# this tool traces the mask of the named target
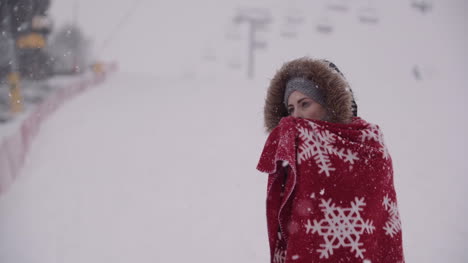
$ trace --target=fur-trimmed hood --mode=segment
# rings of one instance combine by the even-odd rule
[[[271,132],[278,124],[281,118],[288,116],[287,109],[283,102],[285,89],[287,83],[291,78],[300,77],[314,81],[325,94],[325,107],[328,113],[328,117],[327,121],[335,123],[347,123],[351,122],[353,116],[357,116],[357,107],[353,98],[353,95],[348,83],[342,74],[334,64],[325,60],[312,59],[307,57],[305,57],[286,62],[275,75],[271,81],[267,93],[264,110],[264,121],[267,132]]]

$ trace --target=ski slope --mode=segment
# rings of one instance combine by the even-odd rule
[[[232,111],[233,107],[239,107],[238,90],[228,92],[220,90],[216,83],[179,81],[118,74],[104,85],[70,102],[45,123],[33,146],[21,176],[11,189],[0,199],[0,262],[182,262],[196,257],[211,262],[266,261],[267,249],[265,241],[264,202],[264,185],[266,177],[258,175],[254,169],[262,143],[261,123],[254,118],[247,121],[243,114]],[[208,101],[201,99],[210,96],[225,98]],[[245,106],[245,110],[258,111],[259,107]],[[193,101],[200,101],[196,108]]]
[[[0,197],[0,262],[184,262],[189,260],[212,262],[268,262],[268,254],[264,208],[266,176],[254,171],[264,140],[260,102],[264,94],[260,83],[230,79],[227,74],[221,81],[202,79],[164,79],[142,75],[118,73],[109,79],[107,83],[82,95],[65,105],[47,121],[33,144],[22,174],[7,193]],[[416,154],[427,139],[436,134],[423,134],[409,130],[405,133],[412,140],[406,141],[392,134],[385,134],[395,161],[396,184],[404,230],[405,250],[408,262],[437,262],[449,258],[454,262],[462,262],[467,258],[463,253],[466,236],[463,183],[467,181],[456,169],[464,169],[463,164],[454,164],[453,170],[442,178],[445,162],[451,161],[441,156],[450,154],[451,148],[439,148],[438,165],[424,165],[431,156],[420,153],[407,160],[405,154]],[[231,87],[221,88],[228,79]],[[389,125],[401,125],[400,119]]]
[[[206,11],[193,3],[172,30],[162,27],[177,20],[167,15],[178,10],[176,5],[143,2],[115,39],[119,41],[103,51],[102,56],[119,61],[122,71],[111,76],[107,82],[67,103],[46,121],[34,142],[21,175],[8,191],[0,197],[0,262],[204,262],[269,262],[265,214],[266,175],[260,174],[255,168],[266,137],[262,127],[263,102],[269,80],[284,61],[304,55],[331,59],[344,72],[356,94],[360,116],[382,127],[394,163],[395,181],[403,227],[403,239],[407,262],[467,262],[468,236],[468,207],[466,200],[468,140],[467,98],[468,38],[465,33],[467,2],[459,0],[438,2],[433,13],[416,15],[401,2],[380,2],[376,3],[381,20],[378,26],[364,26],[355,21],[354,13],[330,16],[336,31],[327,37],[313,32],[314,18],[298,29],[302,36],[294,41],[278,37],[277,23],[263,37],[269,48],[256,53],[256,77],[252,80],[245,79],[245,68],[235,71],[226,67],[226,61],[232,54],[244,58],[242,44],[229,43],[221,37],[226,16],[233,13],[234,1],[222,6],[210,0],[202,0],[214,6]],[[105,5],[94,8],[82,1],[82,10],[95,10],[88,14],[90,18],[81,22],[94,38],[106,35],[111,24],[94,26]],[[257,1],[257,5],[270,6],[274,17],[280,18],[285,6],[279,2]],[[214,49],[215,61],[200,61],[200,50],[205,44]],[[293,1],[299,6],[306,5],[313,18],[319,16],[318,4]],[[156,13],[158,25],[150,35],[148,24]],[[120,1],[114,8],[122,13],[131,5]],[[418,80],[411,73],[415,65],[420,69],[422,78]],[[191,23],[201,16],[199,24]]]

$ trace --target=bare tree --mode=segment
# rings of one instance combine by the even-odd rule
[[[66,25],[61,28],[53,35],[49,46],[48,47],[48,51],[54,63],[54,72],[60,74],[60,73],[67,74],[80,73],[84,71],[89,64],[90,61],[89,48],[90,41],[85,38],[80,28],[74,25]]]

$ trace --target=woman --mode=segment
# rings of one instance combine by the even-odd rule
[[[267,218],[271,257],[272,263],[295,262],[364,262],[368,263],[397,262],[404,262],[402,243],[401,225],[393,181],[393,171],[391,158],[384,143],[382,133],[377,125],[368,123],[357,116],[357,106],[354,100],[352,91],[343,75],[334,64],[329,61],[301,58],[286,63],[276,74],[272,80],[268,91],[264,110],[265,126],[270,133],[261,156],[257,169],[269,174],[267,197]]]

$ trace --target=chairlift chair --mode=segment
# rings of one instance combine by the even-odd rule
[[[416,9],[417,9],[423,13],[425,13],[431,11],[432,7],[432,3],[430,1],[420,0],[411,0],[411,6]]]
[[[370,24],[377,24],[379,20],[377,17],[373,16],[371,16],[361,15],[360,17],[359,15],[359,20],[361,23]]]
[[[318,24],[316,27],[317,31],[320,33],[325,34],[329,34],[333,32],[333,27],[331,25],[323,24]]]
[[[211,49],[205,49],[202,54],[202,59],[205,61],[212,62],[216,60],[216,56],[213,50]]]
[[[267,44],[266,42],[258,41],[254,43],[254,47],[257,49],[265,49],[267,48]]]
[[[293,39],[298,37],[298,33],[296,31],[289,29],[286,29],[282,30],[280,35],[284,38],[286,38]]]
[[[286,16],[286,23],[292,25],[300,25],[304,24],[305,20],[306,19],[302,16],[294,16],[290,15],[292,16]]]
[[[335,0],[333,1],[329,1],[331,2],[327,5],[327,9],[331,11],[340,12],[347,12],[349,9],[349,7],[347,3],[349,1],[343,0]]]
[[[316,25],[316,29],[319,33],[326,34],[331,34],[334,30],[333,25],[327,21],[321,21]]]
[[[337,4],[336,5],[334,4],[330,4],[326,7],[331,11],[341,12],[343,13],[348,11],[350,9],[346,6]]]
[[[360,22],[366,24],[377,24],[379,21],[379,19],[376,13],[375,9],[371,8],[364,8],[366,9],[361,9],[361,10],[358,16]]]
[[[234,22],[237,23],[241,23],[248,20],[253,21],[257,23],[263,23],[267,24],[271,22],[271,16],[268,9],[254,8],[250,8],[246,9],[238,9],[237,14],[234,18]]]
[[[298,26],[304,22],[304,18],[300,16],[298,16],[288,15],[284,17],[284,21],[281,32],[281,36],[285,38],[293,39],[298,37],[298,29],[297,31]]]

